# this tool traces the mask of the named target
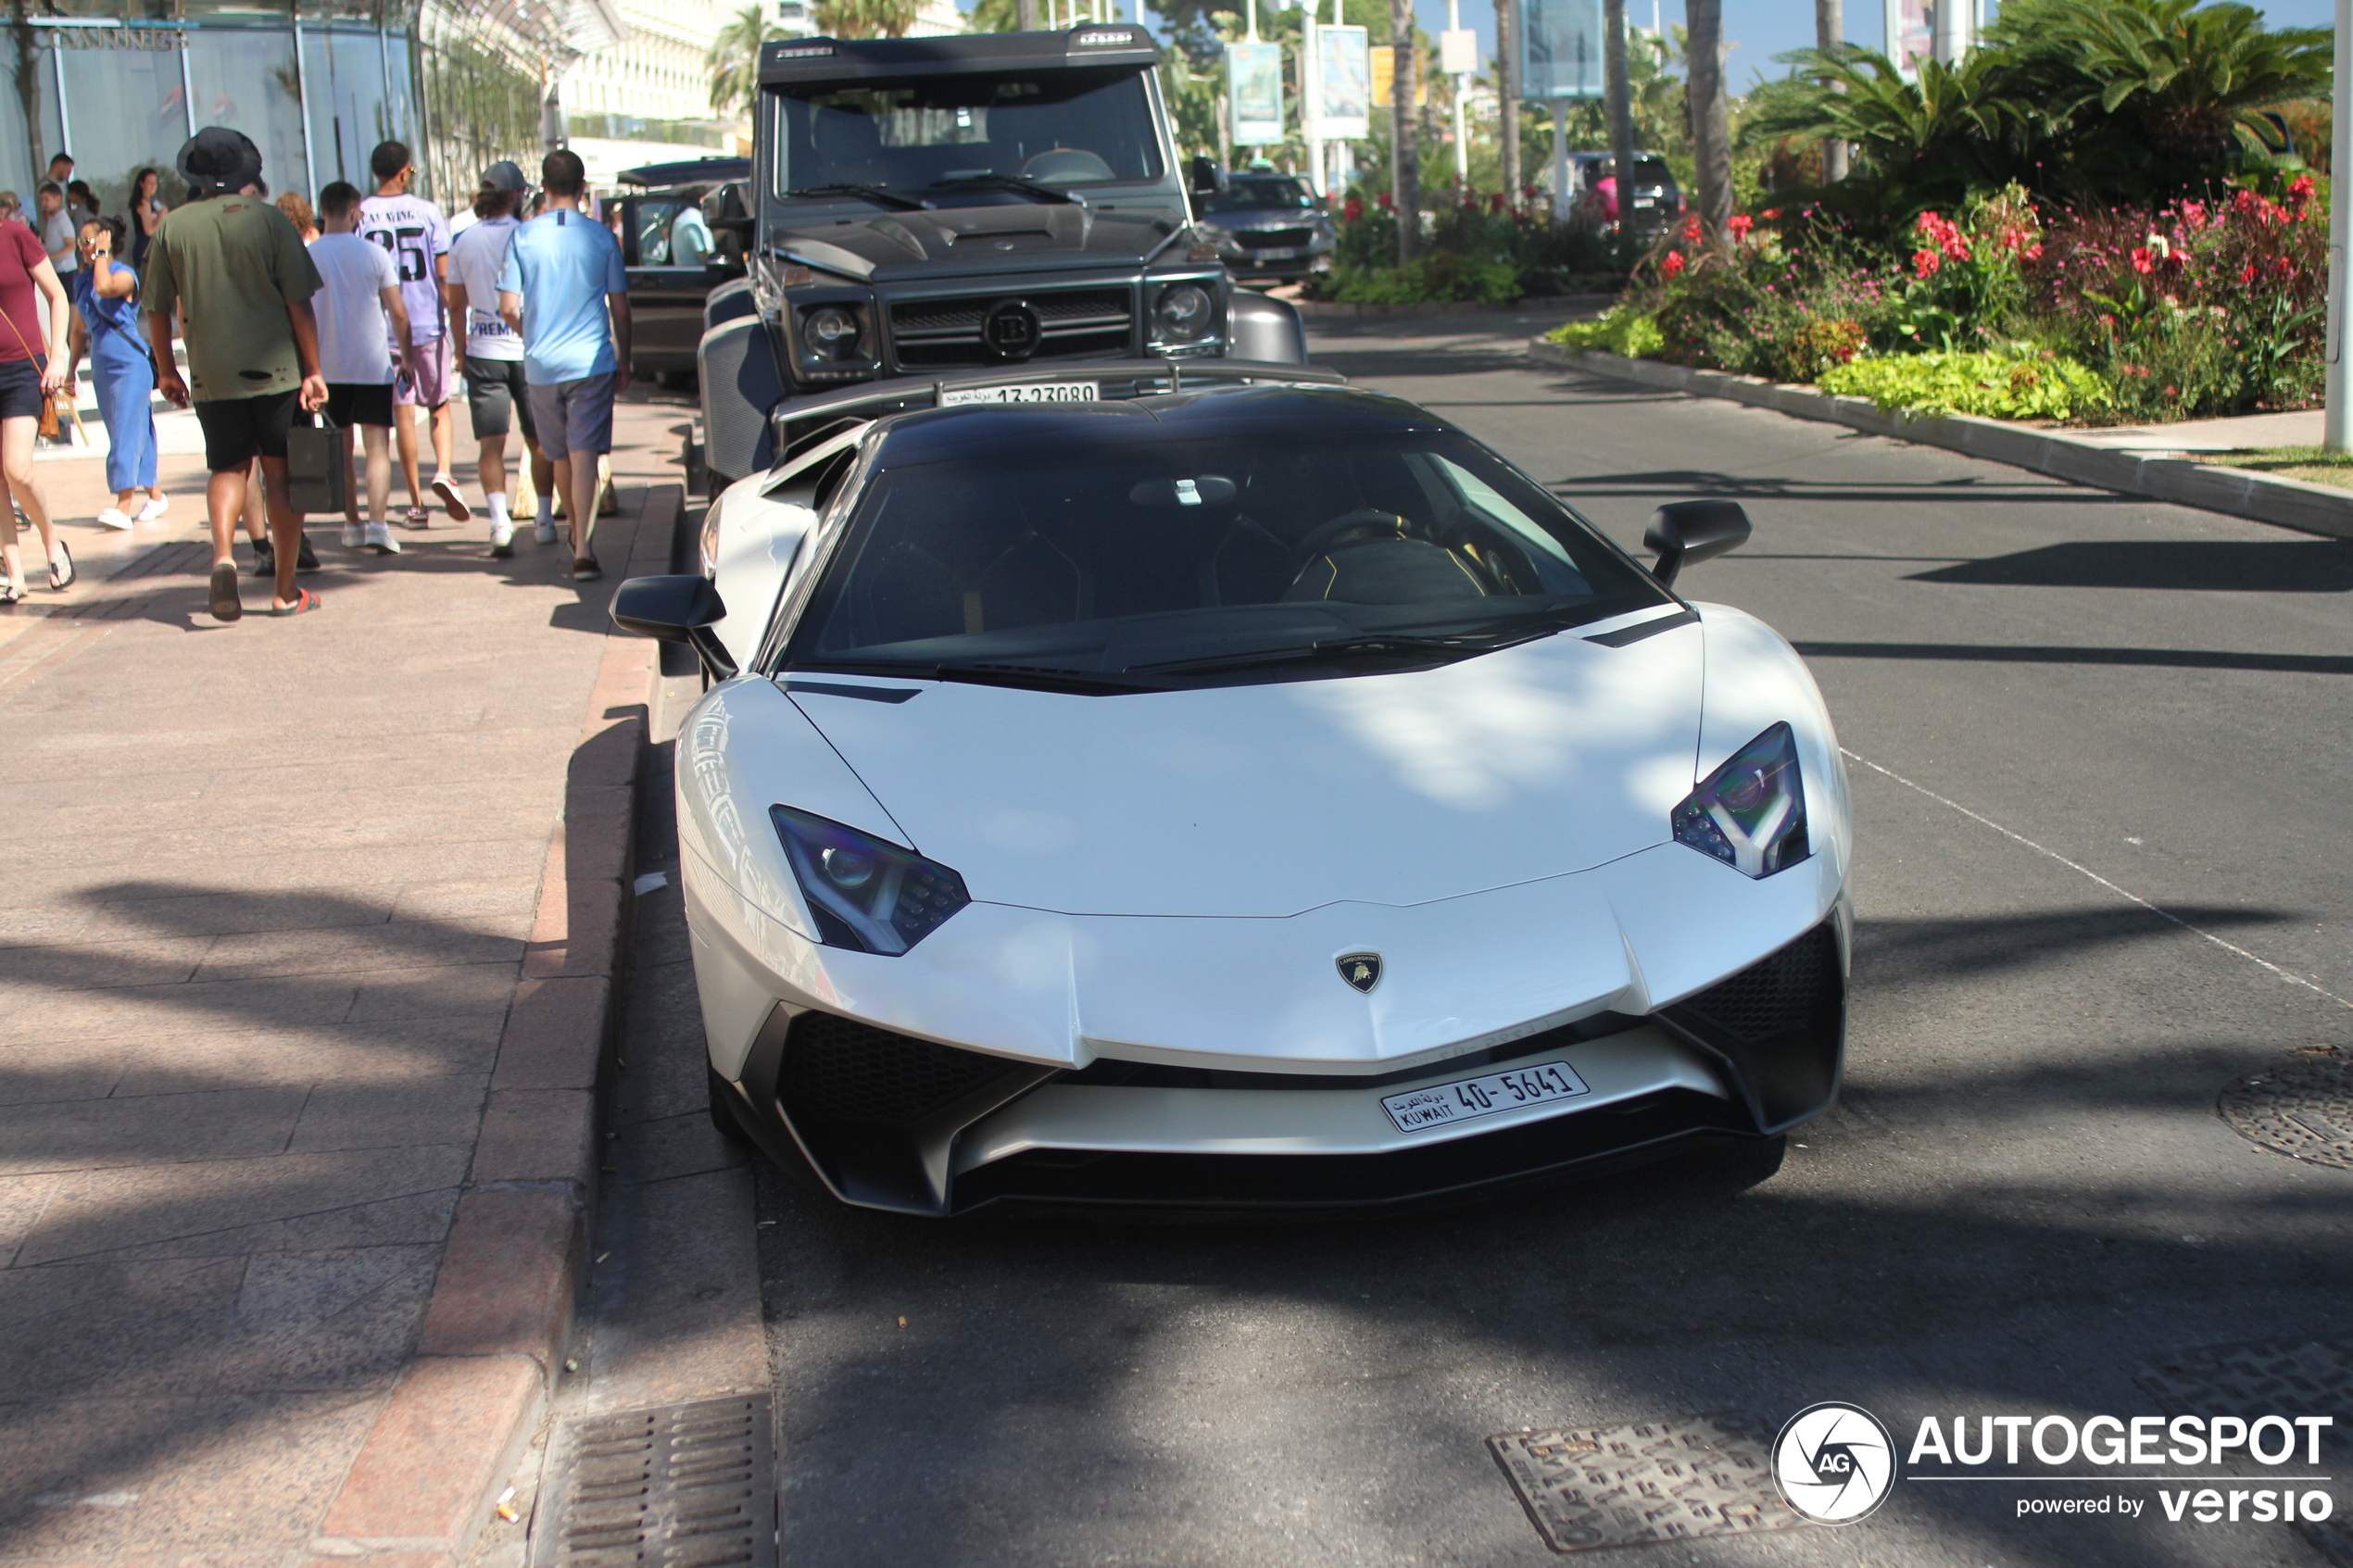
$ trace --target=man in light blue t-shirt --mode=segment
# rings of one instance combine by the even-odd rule
[[[497,282],[500,315],[523,339],[525,377],[541,450],[554,463],[557,486],[572,533],[574,581],[595,581],[602,572],[588,546],[595,521],[598,458],[610,450],[613,403],[630,358],[631,323],[624,263],[617,238],[583,210],[585,166],[576,153],[560,148],[543,158],[543,183],[549,209],[515,230]]]

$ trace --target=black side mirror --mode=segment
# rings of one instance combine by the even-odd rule
[[[610,608],[612,621],[623,630],[661,640],[687,643],[714,679],[726,680],[739,672],[736,664],[711,628],[726,616],[726,608],[712,582],[699,574],[642,577],[627,580],[617,588]]]
[[[1193,195],[1210,195],[1226,190],[1227,177],[1222,166],[1214,159],[1202,154],[1191,157],[1189,168],[1189,191]]]
[[[1754,529],[1739,503],[1723,499],[1697,499],[1664,504],[1657,508],[1643,536],[1643,547],[1659,553],[1652,572],[1663,586],[1672,586],[1683,566],[1701,562],[1736,548],[1749,538]]]

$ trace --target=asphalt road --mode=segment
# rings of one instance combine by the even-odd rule
[[[1818,1399],[1855,1400],[1908,1436],[1924,1414],[2156,1414],[2134,1367],[2187,1348],[2353,1332],[2353,1173],[2301,1164],[2245,1142],[2215,1114],[2220,1088],[2303,1046],[2353,1047],[2353,880],[2342,837],[2353,821],[2353,546],[2058,483],[1941,452],[1528,365],[1498,320],[1372,327],[1321,338],[1327,361],[1434,408],[1503,451],[1630,546],[1655,502],[1705,493],[1740,497],[1758,528],[1751,549],[1691,571],[1687,592],[1755,610],[1808,651],[1848,747],[1859,821],[1856,985],[1844,1104],[1780,1149],[1662,1167],[1527,1199],[1400,1221],[1265,1228],[907,1222],[838,1208],[801,1174],[761,1179],[763,1292],[780,1403],[785,1561],[795,1565],[1311,1565],[1552,1562],[1484,1443],[1489,1434],[1738,1410],[1775,1424]],[[1601,1560],[1621,1564],[2320,1564],[2319,1550],[2282,1524],[2165,1523],[2149,1487],[1904,1483],[1866,1524],[1639,1547]],[[2145,1517],[2017,1518],[2020,1498],[2110,1493],[2151,1499]]]

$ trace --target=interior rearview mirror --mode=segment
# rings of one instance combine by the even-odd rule
[[[1739,503],[1726,499],[1706,498],[1668,503],[1659,506],[1644,533],[1643,546],[1658,553],[1652,573],[1662,585],[1672,586],[1682,568],[1736,549],[1749,538],[1754,529]]]
[[[713,679],[725,680],[738,673],[736,665],[711,628],[727,615],[726,608],[712,582],[699,574],[639,577],[624,581],[615,592],[610,613],[615,624],[623,630],[660,640],[684,643],[691,646]]]

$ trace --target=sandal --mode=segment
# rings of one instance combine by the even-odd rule
[[[299,588],[296,601],[289,605],[272,607],[269,614],[275,618],[288,618],[311,612],[322,607],[322,601],[316,594],[306,588]]]
[[[215,564],[211,571],[209,582],[209,611],[215,620],[225,622],[236,621],[242,615],[237,569],[233,561],[222,561]]]
[[[49,564],[50,591],[61,592],[75,582],[77,574],[69,546],[62,537],[56,542],[58,551],[64,558],[62,568],[54,560]]]
[[[585,556],[575,558],[573,567],[573,577],[575,582],[593,582],[601,579],[601,567],[593,556]]]
[[[24,589],[13,583],[0,583],[0,607],[11,607],[23,601],[26,596]]]

